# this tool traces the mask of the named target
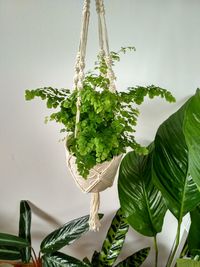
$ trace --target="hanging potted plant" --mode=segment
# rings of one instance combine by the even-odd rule
[[[153,85],[145,87],[141,86],[133,87],[129,87],[127,91],[117,91],[115,84],[115,76],[113,70],[114,62],[120,60],[120,52],[124,53],[128,50],[133,50],[133,47],[123,48],[117,53],[109,51],[107,31],[106,27],[104,6],[102,0],[96,0],[96,4],[99,24],[99,38],[100,52],[98,56],[98,60],[95,64],[94,70],[84,74],[87,39],[90,11],[90,0],[85,0],[83,10],[83,21],[79,49],[75,66],[75,73],[73,90],[63,89],[60,90],[49,87],[41,88],[34,90],[26,90],[26,100],[31,100],[36,97],[40,97],[47,102],[47,108],[58,108],[57,112],[50,115],[50,119],[62,124],[63,126],[62,132],[66,132],[66,144],[67,164],[76,183],[82,191],[93,193],[92,198],[90,222],[91,229],[98,229],[99,223],[97,214],[99,206],[99,192],[112,185],[122,154],[126,152],[126,147],[131,147],[136,153],[143,154],[147,154],[147,149],[136,142],[134,135],[138,115],[139,111],[136,105],[140,105],[143,101],[145,96],[152,98],[156,96],[160,96],[170,102],[176,101],[169,91]]]

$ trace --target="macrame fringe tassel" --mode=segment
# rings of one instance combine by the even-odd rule
[[[100,203],[100,194],[99,192],[97,193],[91,193],[91,199],[90,214],[89,223],[89,227],[91,231],[99,231],[100,226],[101,226],[98,214]]]

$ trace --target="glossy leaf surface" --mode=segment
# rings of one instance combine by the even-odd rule
[[[21,237],[27,241],[30,245],[30,246],[26,247],[27,248],[22,249],[21,253],[22,261],[25,263],[29,263],[31,258],[31,214],[31,210],[29,205],[27,201],[21,201],[20,204],[20,211],[19,230],[19,237]]]
[[[91,266],[75,258],[59,252],[55,252],[55,253],[49,255],[45,255],[42,257],[43,267],[86,267]]]
[[[152,181],[151,174],[151,166],[152,152],[146,156],[141,156],[137,154],[133,151],[128,153],[123,159],[120,167],[118,185],[119,196],[121,207],[125,214],[127,218],[128,223],[137,231],[142,234],[148,236],[154,236],[162,230],[163,220],[167,209],[163,198],[160,192],[154,185]],[[153,145],[148,149],[153,150]]]
[[[189,170],[193,179],[197,184],[200,190],[200,89],[197,89],[196,93],[190,100],[188,104],[188,105],[184,119],[184,133],[188,149],[189,159]]]
[[[77,239],[79,238],[85,233],[89,230],[89,222],[88,224],[89,219],[89,215],[76,219],[71,221],[65,224],[65,225],[54,231],[50,234],[42,241],[41,246],[41,252],[44,253],[52,253],[60,249],[66,245],[68,245],[72,243]],[[100,218],[104,216],[99,214]]]
[[[193,159],[190,154],[200,153],[200,143],[196,143],[192,141],[194,146],[191,153],[189,152],[189,148],[186,142],[186,134],[188,139],[192,140],[193,138],[192,133],[198,130],[199,122],[197,117],[196,123],[198,127],[194,127],[194,123],[188,123],[188,118],[190,118],[192,113],[194,118],[200,110],[200,95],[198,90],[197,93],[191,98],[175,113],[166,120],[158,129],[155,140],[155,147],[153,159],[154,179],[157,186],[161,191],[167,202],[167,205],[170,210],[179,221],[182,220],[182,217],[197,206],[200,202],[200,194],[194,180],[199,180],[200,173],[196,165],[192,163]],[[197,107],[192,105],[194,99],[199,102],[198,111]],[[187,135],[185,132],[184,128],[187,128]],[[200,132],[195,133],[200,135]],[[184,125],[187,124],[187,127]]]
[[[121,210],[122,209],[119,209],[116,214],[112,221],[111,225],[109,229],[98,258],[98,266],[113,266],[113,265],[120,253],[123,246],[126,235],[129,228],[129,226],[126,220],[124,215]]]
[[[148,248],[145,248],[138,251],[137,252],[130,256],[126,259],[116,265],[116,267],[137,267],[142,266],[140,265],[144,262],[148,255],[150,250],[149,246]]]
[[[4,247],[0,247],[0,260],[17,260],[21,259],[21,254],[19,250],[16,250],[16,248],[9,247],[3,246]]]
[[[15,249],[20,249],[28,246],[29,244],[26,240],[17,236],[12,235],[5,233],[0,233],[0,247],[5,246],[9,246],[17,248]]]

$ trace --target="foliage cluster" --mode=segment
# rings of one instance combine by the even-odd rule
[[[114,266],[118,267],[129,266],[134,266],[139,267],[144,262],[148,255],[150,248],[148,247],[140,250],[134,253],[127,258],[115,265],[116,261],[120,253],[124,243],[129,226],[120,208],[116,213],[112,221],[105,240],[101,249],[100,252],[94,252],[90,261],[86,256],[83,260],[81,260],[59,251],[61,249],[65,246],[71,244],[88,231],[89,227],[89,216],[84,216],[70,221],[46,236],[41,243],[39,255],[37,256],[31,244],[31,223],[32,211],[27,201],[21,201],[20,206],[19,235],[17,236],[4,233],[0,233],[0,260],[20,260],[21,264],[32,263],[34,267],[58,267],[62,266],[85,267],[110,267]],[[102,218],[103,214],[99,214],[99,217]],[[17,266],[21,266],[19,262],[18,262]]]
[[[137,119],[139,114],[138,105],[142,104],[146,96],[153,99],[156,95],[164,98],[169,102],[176,101],[169,91],[153,85],[145,87],[143,86],[129,87],[128,90],[114,93],[108,90],[110,82],[107,76],[107,66],[103,58],[98,57],[98,61],[95,64],[94,70],[87,73],[84,79],[83,88],[80,92],[76,89],[72,91],[65,89],[58,90],[50,87],[40,88],[33,90],[26,90],[26,100],[31,100],[37,97],[47,101],[47,108],[58,108],[57,112],[50,115],[50,120],[54,120],[64,126],[61,131],[67,133],[67,146],[70,152],[75,156],[79,172],[85,179],[91,168],[97,164],[111,159],[116,156],[126,152],[126,148],[130,147],[140,154],[147,154],[147,149],[136,142],[134,135]],[[78,95],[81,99],[80,116],[80,121],[77,126],[77,137],[75,138],[76,115],[77,109],[76,104]],[[124,53],[128,50],[133,50],[132,46],[127,48],[123,48],[118,52],[111,52],[113,63],[120,60],[120,52]]]

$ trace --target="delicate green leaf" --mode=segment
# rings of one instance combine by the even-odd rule
[[[197,254],[197,249],[200,252],[200,217],[200,207],[197,207],[197,208],[190,212],[191,219],[191,223],[189,232],[187,241],[188,243],[188,248],[191,255],[194,256]]]
[[[21,253],[22,261],[25,263],[29,263],[31,258],[31,210],[29,205],[27,201],[21,201],[20,204],[20,211],[19,230],[19,237],[20,237],[26,240],[29,244],[30,245],[23,249],[22,248]]]
[[[14,247],[18,249],[24,248],[28,246],[29,246],[29,242],[28,242],[24,239],[17,236],[5,233],[0,233],[0,247],[5,246],[9,246]]]
[[[43,255],[42,258],[43,267],[86,267],[91,266],[75,258],[59,252],[56,252],[52,254]]]
[[[155,147],[153,160],[154,178],[155,183],[162,193],[167,202],[167,206],[177,219],[181,222],[184,215],[194,209],[200,202],[200,194],[194,180],[197,181],[200,175],[200,169],[193,162],[195,153],[200,153],[200,143],[197,142],[193,148],[193,152],[190,153],[188,145],[186,142],[186,138],[192,142],[193,126],[195,125],[187,123],[187,116],[193,112],[193,117],[198,116],[197,113],[196,104],[193,108],[194,99],[199,102],[199,109],[198,113],[200,113],[200,95],[198,90],[196,94],[191,98],[176,112],[165,121],[158,129],[155,139]],[[189,129],[191,132],[191,136],[189,136]],[[183,130],[187,129],[186,134]],[[196,124],[200,124],[197,120]]]
[[[109,229],[101,250],[99,256],[99,262],[98,266],[113,266],[114,263],[119,255],[125,240],[126,234],[129,228],[129,225],[128,225],[124,216],[121,210],[119,209],[116,214],[112,221],[111,225]]]
[[[138,251],[121,262],[116,265],[116,267],[137,267],[142,266],[140,265],[144,262],[148,255],[150,250],[150,247],[146,248],[145,248]]]
[[[0,246],[0,260],[19,260],[21,259],[21,255],[20,250],[18,250],[14,247],[4,246]]]
[[[79,238],[85,233],[89,230],[89,222],[88,224],[89,219],[89,215],[78,218],[67,223],[65,225],[54,231],[45,238],[42,242],[40,247],[42,253],[51,253],[60,249],[66,245],[68,245],[72,243]],[[104,216],[100,214],[100,219]]]
[[[146,156],[140,156],[133,151],[128,153],[123,159],[120,167],[118,184],[119,198],[122,210],[123,210],[127,218],[128,223],[137,231],[142,234],[148,236],[154,236],[162,230],[163,221],[165,214],[167,210],[164,200],[160,192],[154,185],[152,181],[151,175],[152,171],[151,169],[152,161],[152,152]]]
[[[199,261],[195,261],[190,259],[178,259],[177,262],[177,267],[200,267],[200,263]]]

